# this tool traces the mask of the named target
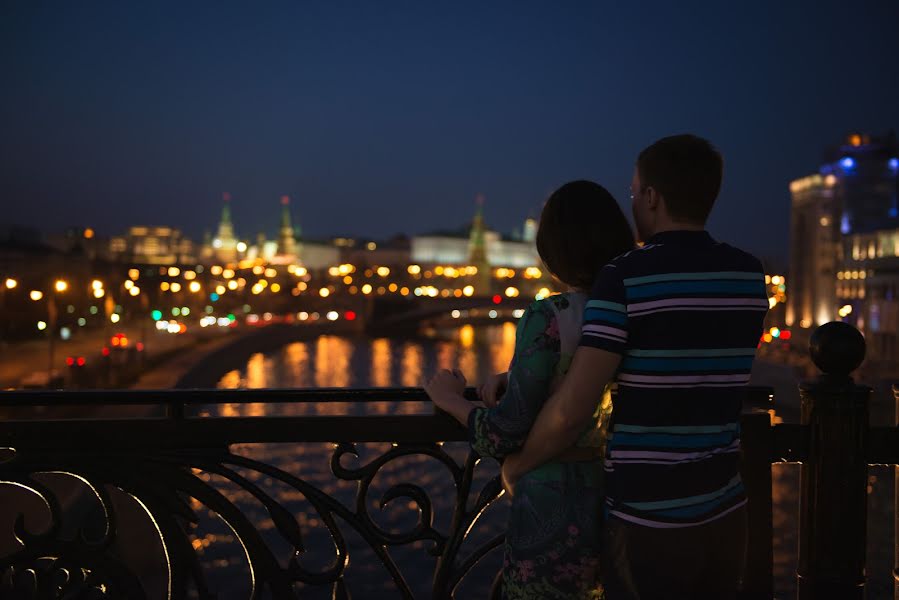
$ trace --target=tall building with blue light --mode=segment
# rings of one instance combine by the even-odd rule
[[[807,329],[837,319],[852,323],[865,334],[871,360],[899,364],[899,144],[894,133],[880,137],[858,134],[849,135],[844,143],[826,152],[825,161],[817,173],[793,181],[790,186],[792,200],[791,223],[791,293],[787,301],[786,325]]]

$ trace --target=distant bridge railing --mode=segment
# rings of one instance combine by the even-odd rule
[[[0,543],[0,598],[150,598],[148,579],[173,599],[217,597],[201,555],[204,545],[195,528],[204,513],[214,514],[224,521],[246,554],[249,598],[293,599],[320,590],[332,598],[349,598],[351,537],[367,549],[402,598],[417,596],[403,561],[393,557],[399,547],[426,554],[435,561],[428,585],[431,598],[456,598],[467,577],[504,542],[501,530],[484,538],[479,532],[479,518],[503,493],[498,477],[478,478],[476,453],[454,453],[442,443],[466,441],[466,431],[444,413],[355,415],[353,407],[390,401],[396,406],[427,400],[421,389],[387,388],[383,389],[120,391],[13,391],[0,393],[0,488],[12,488],[18,503],[0,502],[0,537],[14,538],[13,545]],[[868,428],[868,388],[853,385],[847,375],[857,357],[846,331],[824,332],[813,355],[828,374],[803,389],[802,424],[773,424],[765,409],[745,413],[742,419],[745,482],[750,500],[746,598],[773,598],[771,463],[782,461],[802,462],[799,598],[863,598],[864,589],[866,465],[899,462],[899,437],[895,428]],[[313,442],[333,442],[328,465],[334,480],[356,485],[348,500],[341,500],[304,471],[272,465],[252,457],[245,444],[290,444],[297,447]],[[124,560],[116,539],[132,523],[112,496],[118,490],[133,498],[152,522],[157,540],[145,541],[147,553],[155,547],[163,558],[135,567]],[[396,481],[376,494],[375,478],[392,464],[415,455],[438,461],[453,484],[452,498],[432,498],[423,477],[413,472],[408,481]],[[307,563],[312,518],[301,523],[281,498],[303,497],[334,548],[330,561],[318,567]],[[200,416],[219,406],[258,403],[322,408],[316,416]],[[372,511],[392,505],[410,510],[412,524],[399,529],[384,526]],[[44,479],[47,474],[63,473],[83,487],[81,495],[61,494]],[[70,522],[71,505],[91,504],[100,526]],[[764,409],[773,397],[770,388],[749,388],[748,404]],[[390,442],[388,447],[360,460],[361,443]],[[436,520],[435,506],[448,499],[451,517]],[[214,482],[225,482],[233,492],[227,497]],[[110,409],[131,411],[129,415],[109,416]],[[491,572],[491,592],[495,596],[499,587]],[[104,412],[84,418],[90,409]]]

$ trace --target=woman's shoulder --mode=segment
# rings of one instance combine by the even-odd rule
[[[583,310],[588,296],[584,292],[576,291],[569,291],[552,295],[535,301],[530,305],[529,310],[533,312],[539,312],[549,314],[554,314],[566,311],[574,311],[580,314]]]

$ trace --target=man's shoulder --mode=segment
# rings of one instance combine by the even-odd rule
[[[663,246],[662,244],[647,244],[630,250],[612,259],[606,266],[609,266],[621,269],[626,269],[631,268],[657,260]]]
[[[728,265],[733,265],[734,270],[749,271],[764,273],[764,268],[761,261],[753,255],[739,248],[723,242],[716,242],[716,252],[720,257],[722,261],[727,261]]]

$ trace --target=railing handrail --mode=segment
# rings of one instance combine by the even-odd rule
[[[279,388],[223,389],[205,388],[185,389],[133,390],[128,389],[106,390],[12,390],[0,391],[0,407],[29,406],[123,406],[170,405],[174,403],[185,405],[204,405],[266,403],[270,404],[335,402],[342,403],[393,402],[428,402],[429,398],[422,387],[371,387],[367,388]],[[761,405],[772,402],[773,389],[766,386],[746,386],[745,390],[752,404]],[[478,401],[476,389],[470,387],[465,390],[466,399]]]

